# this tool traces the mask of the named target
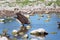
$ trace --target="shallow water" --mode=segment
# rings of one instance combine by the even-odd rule
[[[30,31],[40,28],[44,28],[49,34],[45,37],[45,40],[60,40],[60,29],[58,29],[58,25],[57,22],[60,22],[60,18],[56,17],[58,16],[54,14],[52,14],[50,20],[47,22],[44,21],[47,19],[47,15],[46,14],[42,14],[45,16],[41,18],[38,14],[33,15],[35,16],[30,16],[29,21],[30,19],[31,24],[30,24],[32,28],[29,30],[27,34],[29,35],[29,38],[32,38],[31,34],[30,36]],[[17,29],[18,30],[21,25],[22,24],[19,24],[15,19],[13,22],[2,24],[4,23],[0,23],[0,33],[2,33],[3,29],[8,29],[8,33],[11,35],[12,30]],[[56,34],[52,34],[52,32],[56,32]],[[28,38],[28,40],[29,40],[29,39]]]

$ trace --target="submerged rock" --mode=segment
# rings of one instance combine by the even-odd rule
[[[47,17],[47,18],[51,18],[49,14]]]
[[[3,36],[7,36],[8,34],[7,35],[8,30],[6,29],[4,29],[2,34]]]
[[[47,22],[51,21],[50,20],[50,18],[48,18],[44,21]]]
[[[12,40],[17,40],[17,38],[13,38]]]
[[[40,17],[44,17],[44,15],[43,14],[39,14]]]
[[[40,20],[40,18],[37,19]]]
[[[13,30],[12,34],[15,36],[22,36],[27,33],[28,29],[26,27],[22,26],[21,26],[19,30]]]
[[[57,32],[51,32],[51,34],[57,34]]]

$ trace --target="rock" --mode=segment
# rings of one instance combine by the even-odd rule
[[[0,40],[2,40],[2,36],[0,34]]]
[[[26,34],[22,37],[27,39],[28,37],[28,35]]]
[[[19,35],[22,35],[20,36],[24,35],[24,32],[20,32]]]
[[[22,27],[21,25],[20,30],[18,30],[17,34],[22,36],[23,35],[29,30],[25,27],[23,25]]]
[[[46,17],[51,18],[49,15]]]
[[[17,30],[13,30],[12,32],[17,32]]]
[[[37,19],[40,20],[40,18]]]
[[[27,15],[23,15],[28,18],[31,16]]]
[[[31,35],[34,35],[38,37],[44,37],[49,34],[44,30],[46,29],[40,28],[32,31],[31,30]]]
[[[0,19],[0,23],[4,23],[3,20],[5,19]]]
[[[50,13],[48,12],[50,11],[45,11],[46,14]]]
[[[8,40],[8,38],[3,36],[1,39],[2,40]]]
[[[26,26],[27,29],[31,29],[31,26],[27,25],[29,26]]]
[[[6,29],[4,29],[2,34],[3,36],[7,36],[8,34],[7,35],[8,30]]]
[[[17,33],[18,31],[17,30],[13,30],[12,33],[14,36],[18,36]]]

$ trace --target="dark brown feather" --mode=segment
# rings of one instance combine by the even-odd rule
[[[29,20],[23,15],[22,16],[21,12],[18,12],[17,14],[16,12],[17,18],[22,24],[30,24]]]

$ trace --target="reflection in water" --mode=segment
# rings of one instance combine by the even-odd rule
[[[31,35],[32,36],[31,40],[45,40],[45,37],[38,37]]]
[[[31,31],[31,35],[38,37],[40,40],[45,40],[43,39],[47,36],[45,35],[49,35],[48,34],[45,29],[41,28]]]
[[[60,29],[60,22],[58,22],[58,29]]]

